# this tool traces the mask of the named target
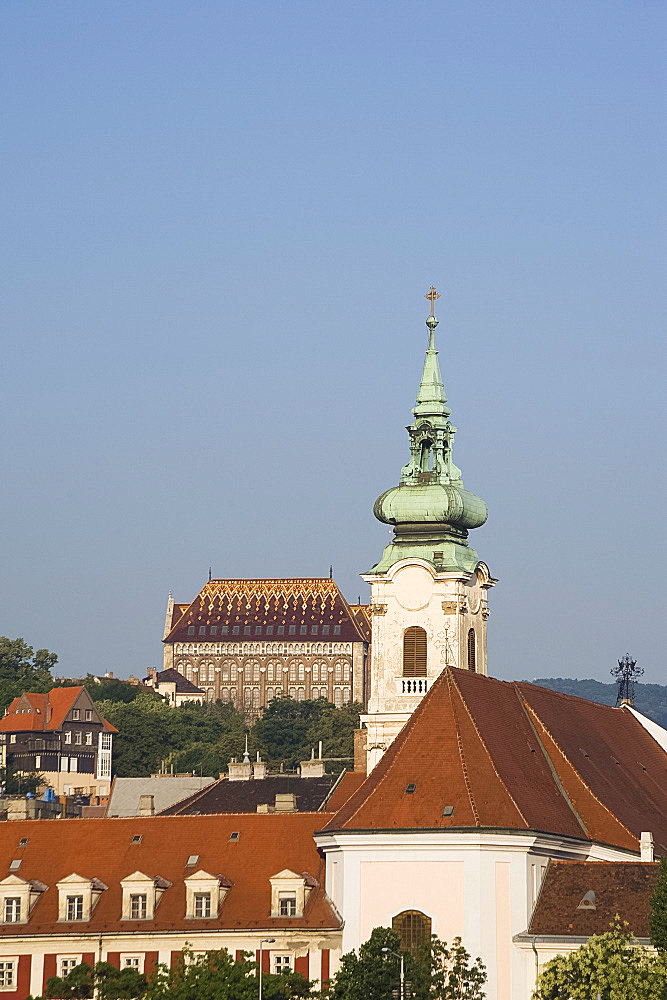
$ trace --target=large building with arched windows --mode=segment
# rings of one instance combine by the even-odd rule
[[[351,701],[366,703],[366,670],[370,633],[367,606],[348,604],[332,578],[293,578],[289,579],[210,579],[190,605],[180,605],[169,596],[164,631],[164,670],[174,669],[205,692],[206,699],[234,703],[250,720],[275,697],[288,696],[299,701],[324,698],[339,707]]]

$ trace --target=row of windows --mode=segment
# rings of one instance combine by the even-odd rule
[[[309,635],[330,635],[341,635],[341,625],[331,626],[325,623],[321,626],[314,624],[309,627],[302,624],[297,630],[297,625],[292,624],[287,627],[283,625],[255,625],[235,626],[222,625],[218,634],[218,625],[207,626],[202,624],[198,628],[194,625],[188,626],[188,635],[196,635],[205,636],[209,634],[210,636],[223,635],[264,635],[268,636],[279,635]]]
[[[74,708],[71,713],[71,717],[72,721],[81,721],[81,709]],[[93,713],[92,709],[84,709],[84,720],[88,722],[93,721]]]
[[[243,702],[245,707],[259,708],[261,695],[260,688],[245,687],[243,691]],[[337,708],[351,700],[351,687],[336,687],[334,691],[334,704]],[[236,702],[237,696],[237,689],[223,687],[220,692],[220,697],[223,702]],[[288,689],[289,697],[297,701],[306,701],[306,689],[302,687],[292,687]],[[279,687],[267,687],[266,692],[266,703],[283,696],[283,689]],[[319,688],[313,687],[310,693],[310,700],[327,699],[328,695],[326,687]],[[207,688],[207,701],[215,701],[215,688]]]
[[[178,662],[177,668],[189,680],[214,681],[218,672],[224,681],[230,678],[230,667],[232,675],[236,672],[244,674],[247,679],[259,682],[264,673],[267,681],[272,681],[287,672],[290,681],[304,681],[308,673],[313,681],[328,681],[328,674],[333,674],[333,680],[338,683],[350,680],[351,670],[349,663],[337,662],[334,667],[316,663],[309,667],[302,663],[292,662],[288,667],[278,663],[269,662],[264,671],[259,662],[255,661],[240,669],[235,663],[224,662],[221,667],[217,667],[212,663],[202,664],[198,667]]]
[[[216,654],[221,655],[246,657],[250,655],[271,656],[297,656],[350,655],[352,643],[341,641],[312,642],[308,640],[278,641],[226,640],[222,642],[187,642],[174,644],[174,653],[179,656],[184,655],[199,656]]]

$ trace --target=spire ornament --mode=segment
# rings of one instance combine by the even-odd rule
[[[434,309],[435,301],[441,297],[432,284],[429,290],[430,291],[426,293],[425,298],[430,301],[430,317],[435,318]]]

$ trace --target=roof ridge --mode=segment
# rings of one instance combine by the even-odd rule
[[[470,711],[466,700],[463,696],[454,676],[452,668],[445,668],[452,674],[452,680],[470,721],[483,747],[490,762],[493,771],[509,798],[521,819],[528,829],[530,825],[504,780],[498,771],[496,767],[494,759],[477,725],[476,721]]]
[[[210,793],[212,786],[219,784],[221,781],[228,780],[220,776],[218,779],[211,782],[197,790],[188,793],[165,808],[165,813],[168,808],[170,810],[185,804],[188,800],[193,804],[197,802],[204,792]],[[180,815],[179,813],[172,813],[169,815],[173,816]]]
[[[447,681],[452,713],[454,718],[456,729],[456,736],[457,744],[463,775],[465,785],[476,826],[481,826],[480,816],[475,802],[465,760],[461,734],[459,726],[456,708],[452,694],[452,688],[453,680],[447,672]],[[454,685],[459,695],[458,688]]]
[[[598,804],[634,841],[640,840],[599,797],[590,786],[572,760],[567,756],[557,740],[545,722],[525,699],[519,695],[526,708],[530,720],[531,714],[544,729],[563,759],[573,770],[587,791]],[[580,818],[563,787],[562,791],[567,801],[585,832],[589,836],[582,819]],[[546,753],[551,764],[555,768],[545,747],[544,752]],[[557,782],[560,791],[561,785],[560,778]],[[537,735],[539,740],[539,733],[535,730]],[[542,739],[539,743],[542,747]]]
[[[557,788],[575,817],[582,829],[585,835],[590,839],[590,834],[582,818],[571,799],[557,773],[554,763],[551,758],[546,747],[543,742],[527,708],[526,703],[521,693],[513,682],[513,686],[518,699],[538,742],[544,756],[546,760]]]

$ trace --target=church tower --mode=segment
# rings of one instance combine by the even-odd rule
[[[488,510],[484,501],[464,488],[460,469],[454,464],[452,452],[456,428],[452,425],[435,343],[436,319],[433,306],[439,295],[432,286],[426,297],[432,304],[427,324],[429,340],[412,422],[407,429],[410,440],[410,458],[402,470],[399,485],[388,490],[375,501],[374,514],[381,521],[393,526],[394,538],[385,549],[379,562],[362,578],[371,585],[372,636],[368,712],[360,718],[367,728],[367,768],[370,772],[446,665],[487,674],[486,626],[488,615],[487,592],[496,582],[467,540],[469,530],[485,524]]]

